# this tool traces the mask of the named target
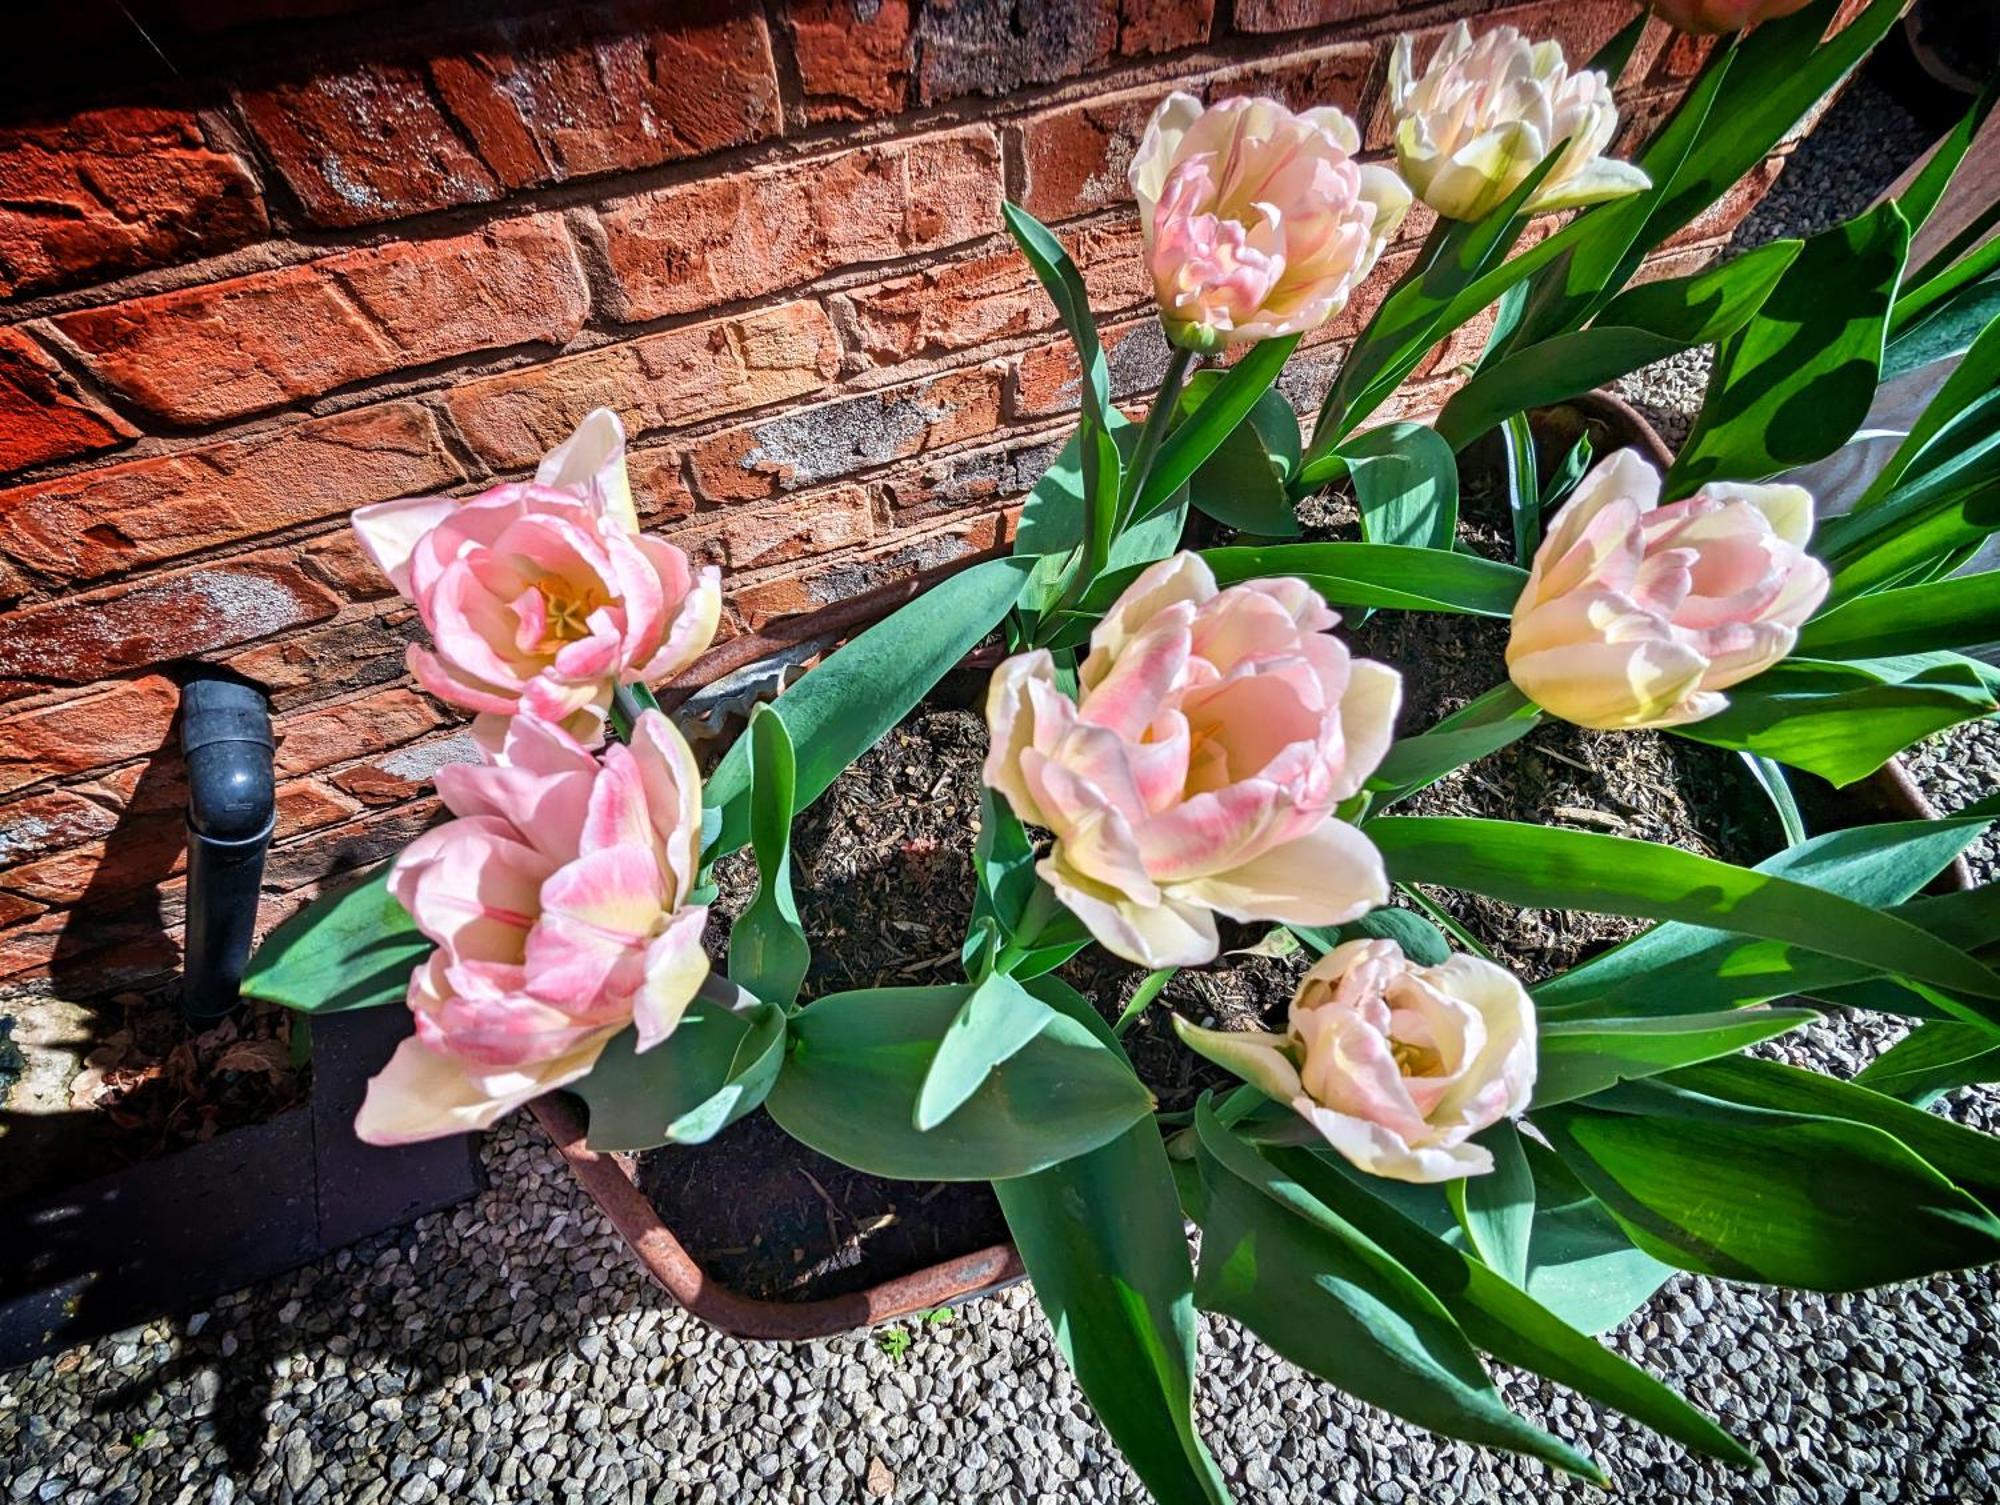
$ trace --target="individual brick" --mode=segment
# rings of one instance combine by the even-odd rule
[[[561,442],[591,409],[605,405],[620,413],[632,435],[801,396],[818,388],[836,374],[838,355],[832,328],[819,305],[806,301],[661,333],[535,367],[459,384],[446,395],[445,404],[460,431],[482,458],[499,470],[530,469],[548,449]]]
[[[689,466],[695,492],[707,502],[737,502],[761,499],[835,480],[991,432],[1001,424],[1003,363],[993,362],[973,369],[947,372],[906,386],[864,394],[813,407],[796,408],[698,440],[689,449]]]
[[[421,626],[411,608],[397,608],[380,614],[342,620],[239,651],[221,659],[226,666],[263,687],[271,697],[273,709],[280,712],[397,679],[404,673],[407,645],[421,636]]]
[[[851,485],[790,499],[778,505],[749,509],[733,509],[720,519],[676,530],[666,535],[699,563],[713,563],[728,571],[742,573],[824,555],[869,542],[875,531],[870,495],[860,487]]]
[[[788,0],[782,12],[804,95],[804,113],[809,121],[853,120],[898,113],[907,102],[911,69],[911,17],[909,0]]]
[[[411,688],[395,687],[338,704],[317,706],[279,718],[275,726],[277,741],[275,768],[280,777],[287,778],[369,756],[412,741],[445,725],[446,717],[435,702]]]
[[[1091,72],[1108,62],[1118,42],[1120,0],[927,0],[920,8],[917,36],[919,102],[928,105],[973,94],[1002,97],[1027,84],[1053,82]]]
[[[897,469],[874,482],[872,487],[896,521],[906,526],[951,511],[973,508],[988,508],[1026,494],[1054,462],[1068,437],[1066,429],[1007,440],[997,446],[955,453]]]
[[[1238,30],[1254,33],[1266,33],[1350,23],[1392,15],[1407,4],[1407,0],[1238,0],[1234,10],[1235,24]]]
[[[619,320],[638,321],[694,312],[808,282],[839,268],[931,252],[991,233],[1000,227],[1000,163],[998,139],[988,127],[975,127],[745,172],[709,177],[613,203],[601,212],[609,270],[608,311]]]
[[[247,169],[234,155],[209,148],[192,111],[122,106],[81,112],[55,124],[0,128],[0,294],[11,297],[217,253],[265,234],[268,224],[263,198]]]
[[[911,579],[929,580],[949,572],[953,566],[1000,550],[1012,535],[1013,514],[990,513],[956,520],[946,526],[908,535],[866,553],[824,562],[794,574],[769,581],[743,584],[730,591],[729,602],[748,630],[757,631],[774,620],[816,610],[851,597]]]
[[[779,92],[766,25],[754,8],[701,3],[652,8],[670,18],[662,24],[579,39],[566,16],[511,33],[508,45],[431,59],[430,74],[440,95],[503,185],[515,189],[643,168],[762,139],[782,129]]]
[[[304,572],[288,549],[229,558],[185,571],[152,576],[91,594],[71,596],[0,615],[0,675],[53,683],[86,684],[135,669],[207,654],[331,617],[339,609],[339,600]]]
[[[0,795],[46,779],[81,774],[155,752],[167,741],[179,700],[179,688],[165,676],[149,675],[131,681],[104,685],[51,703],[0,716]]]
[[[1208,41],[1214,24],[1215,0],[1120,0],[1116,50],[1121,57],[1150,55],[1199,45]]]
[[[15,801],[0,811],[0,869],[31,861],[48,853],[91,841],[109,832],[118,822],[117,814],[100,803],[63,789]]]
[[[1343,111],[1358,123],[1365,118],[1363,107],[1375,68],[1378,51],[1374,44],[1345,42],[1280,55],[1209,75],[1203,92],[1211,102],[1243,93],[1278,98],[1296,112],[1330,105]]]
[[[311,222],[331,227],[362,225],[500,197],[501,185],[485,164],[467,148],[438,107],[423,73],[415,65],[366,62],[301,80],[237,93],[239,109]]]
[[[35,343],[19,330],[0,329],[0,473],[111,448],[132,438],[136,431],[115,415],[69,390],[54,363]]]
[[[469,727],[461,727],[445,736],[436,737],[395,748],[332,774],[332,782],[346,794],[370,807],[397,804],[421,795],[433,785],[438,770],[450,764],[477,763],[482,755]]]
[[[137,460],[0,492],[0,555],[67,583],[87,581],[109,573],[169,559],[345,512],[359,504],[442,490],[464,478],[445,450],[432,415],[418,404],[405,402],[358,409],[180,453]],[[10,584],[0,560],[0,591]]]
[[[1097,96],[1040,112],[1009,128],[1023,173],[1020,203],[1038,218],[1052,223],[1112,205],[1132,201],[1126,175],[1151,115],[1172,88],[1163,84]]]
[[[310,399],[341,386],[472,353],[524,344],[566,344],[589,312],[589,293],[560,217],[537,215],[494,224],[472,234],[382,246],[296,266],[72,313],[54,321],[99,379],[126,401],[172,424],[204,424]]]
[[[1072,344],[1067,339],[1029,349],[1014,359],[1010,382],[1009,413],[1016,419],[1044,418],[1078,409],[1082,377]],[[1165,374],[1168,346],[1157,319],[1149,318],[1103,328],[1100,334],[1110,376],[1111,396],[1119,401],[1156,389]]]

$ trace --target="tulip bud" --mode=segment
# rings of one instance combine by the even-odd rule
[[[471,498],[415,498],[361,507],[351,522],[361,544],[403,596],[413,601],[432,644],[408,648],[408,666],[419,685],[442,700],[480,714],[474,728],[483,745],[497,748],[505,736],[505,718],[525,712],[562,725],[588,745],[600,741],[615,686],[660,681],[695,660],[713,639],[720,612],[719,574],[712,565],[697,571],[678,546],[640,532],[625,470],[623,431],[615,416],[603,408],[590,414],[572,437],[546,457],[533,482],[502,484]]]
[[[1348,116],[1331,106],[1295,114],[1271,99],[1238,97],[1206,109],[1193,96],[1176,92],[1156,109],[1128,174],[1139,207],[1146,258],[1169,339],[1195,351],[1311,330],[1339,312],[1375,262],[1410,203],[1409,191],[1393,172],[1354,161],[1360,137]]]
[[[1751,677],[1786,656],[1830,586],[1825,566],[1804,551],[1813,527],[1813,498],[1797,486],[1713,483],[1682,502],[1659,506],[1660,477],[1630,448],[1611,455],[1583,478],[1541,545],[1515,609],[1506,656],[1511,677],[1524,694],[1552,713],[1585,727],[1627,729],[1680,725],[1715,715],[1728,705],[1720,691]]]
[[[1652,0],[1653,9],[1668,24],[1681,31],[1704,35],[1718,35],[1744,30],[1759,23],[1788,16],[1802,10],[1811,0]]]
[[[1618,125],[1607,76],[1597,71],[1570,73],[1557,41],[1530,44],[1514,27],[1500,26],[1474,40],[1467,24],[1456,22],[1421,76],[1415,74],[1412,37],[1399,36],[1390,63],[1390,98],[1395,117],[1395,141],[1401,173],[1417,196],[1445,219],[1476,220],[1492,212],[1513,193],[1546,156],[1565,142],[1561,156],[1526,203],[1530,213],[1570,208],[1621,197],[1650,187],[1650,179],[1634,165],[1602,156]]]
[[[1358,791],[1388,749],[1402,685],[1394,669],[1352,656],[1328,631],[1339,617],[1300,579],[1253,580],[1221,591],[1199,555],[1184,553],[1152,565],[1130,586],[1094,631],[1074,702],[1057,687],[1051,655],[1044,650],[1009,658],[994,673],[986,706],[992,741],[982,776],[1023,821],[1052,830],[1056,839],[1037,872],[1113,954],[1148,967],[1201,964],[1216,957],[1219,943],[1213,914],[1316,925],[1342,923],[1387,900],[1388,884],[1379,853],[1363,834],[1334,815],[1335,806]]]
[[[1177,1029],[1189,1046],[1297,1111],[1343,1156],[1364,1172],[1407,1182],[1437,1183],[1492,1171],[1491,1152],[1469,1141],[1478,1132],[1527,1108],[1536,1074],[1536,1018],[1530,997],[1515,976],[1490,961],[1458,953],[1428,968],[1411,963],[1392,939],[1363,939],[1340,944],[1314,964],[1295,992],[1284,1034],[1205,1030],[1176,1019]]]

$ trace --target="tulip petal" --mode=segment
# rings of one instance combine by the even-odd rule
[[[646,949],[642,983],[633,999],[633,1019],[637,1035],[636,1050],[643,1053],[671,1036],[711,967],[701,941],[709,913],[704,906],[692,906],[679,910]]]
[[[421,540],[464,505],[459,499],[447,497],[419,497],[366,505],[355,509],[349,521],[363,549],[404,598],[412,597],[411,560]]]
[[[638,521],[626,471],[625,457],[626,437],[621,423],[613,411],[600,407],[588,413],[570,437],[546,455],[537,470],[536,483],[569,491],[594,501],[625,533],[638,533]]]
[[[664,914],[666,896],[661,871],[650,847],[624,846],[594,851],[558,870],[541,886],[541,916],[528,936],[525,952],[529,989],[539,998],[577,1008],[605,996],[629,997],[642,982],[645,950]]]
[[[1037,864],[1037,872],[1106,949],[1128,961],[1150,968],[1203,965],[1218,955],[1219,941],[1212,918],[1206,910],[1165,898],[1156,905],[1140,905],[1118,891],[1094,881],[1065,863],[1060,848]]]
[[[1326,1108],[1301,1095],[1291,1104],[1337,1152],[1362,1171],[1388,1179],[1427,1185],[1489,1173],[1495,1166],[1491,1155],[1485,1148],[1468,1142],[1450,1146],[1432,1145],[1416,1147],[1379,1125]]]
[[[1298,1071],[1284,1051],[1288,1036],[1258,1031],[1213,1030],[1194,1025],[1177,1014],[1172,1017],[1176,1034],[1193,1051],[1245,1080],[1276,1101],[1289,1105],[1302,1091]]]
[[[461,1061],[427,1047],[414,1037],[403,1041],[380,1073],[370,1080],[354,1125],[356,1136],[365,1143],[382,1146],[402,1145],[485,1128],[513,1109],[588,1075],[614,1030],[604,1030],[559,1058],[518,1069],[476,1074]]]
[[[1171,885],[1169,897],[1202,905],[1239,920],[1264,920],[1311,925],[1341,925],[1388,901],[1390,888],[1380,853],[1363,832],[1329,815],[1313,830],[1222,873]]]

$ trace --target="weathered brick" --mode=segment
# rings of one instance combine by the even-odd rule
[[[363,548],[350,528],[343,528],[304,545],[300,552],[300,561],[313,578],[327,585],[349,601],[358,602],[386,599],[396,594],[394,586]]]
[[[990,513],[956,520],[947,526],[906,536],[869,552],[831,561],[780,579],[742,585],[730,593],[730,602],[748,630],[755,631],[777,619],[816,610],[860,594],[914,578],[929,579],[950,572],[952,566],[1001,550],[1012,536],[1013,514]]]
[[[482,458],[501,470],[529,469],[595,406],[612,406],[635,434],[795,397],[815,390],[835,374],[838,356],[833,331],[822,308],[808,301],[665,332],[532,368],[459,384],[444,399],[458,427]]]
[[[129,402],[172,423],[210,423],[315,397],[342,385],[474,352],[530,343],[562,345],[576,334],[589,310],[589,293],[560,217],[538,215],[491,225],[473,234],[372,248],[298,266],[69,314],[55,321],[101,381]]]
[[[673,18],[661,25],[577,40],[566,16],[512,31],[508,45],[434,59],[429,68],[439,93],[498,177],[512,189],[646,167],[761,139],[782,129],[778,85],[765,23],[754,9],[718,3],[652,7]]]
[[[1209,39],[1214,20],[1215,0],[1120,0],[1117,51],[1122,56],[1139,56],[1164,52],[1202,44]]]
[[[611,279],[606,308],[618,319],[638,321],[700,310],[808,282],[839,268],[930,252],[990,233],[1000,228],[1000,143],[988,127],[979,126],[742,173],[711,177],[613,203],[602,214]]]
[[[682,451],[673,445],[628,451],[627,463],[628,477],[641,522],[648,527],[686,517],[695,511],[695,500],[683,472]]]
[[[907,525],[954,510],[973,507],[989,508],[1027,493],[1055,460],[1068,436],[1066,431],[1011,440],[993,447],[957,453],[892,471],[872,485],[898,523]]]
[[[434,798],[422,798],[368,813],[357,819],[307,833],[296,840],[275,845],[267,857],[264,881],[267,892],[285,892],[393,857],[443,813],[443,806]]]
[[[55,365],[35,343],[18,330],[0,329],[0,473],[110,448],[134,437],[135,431],[115,415],[69,390]]]
[[[854,369],[891,366],[982,346],[1053,327],[1055,309],[1019,252],[1011,246],[990,255],[934,266],[913,274],[828,298]],[[1085,280],[1093,309],[1101,315],[1128,309],[1150,297],[1135,217],[1068,230],[1061,236]]]
[[[13,802],[0,810],[0,867],[29,862],[45,854],[94,840],[110,831],[119,822],[116,814],[105,806],[73,792],[57,790]]]
[[[676,530],[667,536],[700,563],[715,563],[728,571],[742,573],[830,553],[867,542],[874,534],[872,507],[868,493],[858,486],[844,486],[791,499],[777,506],[734,510],[718,520]]]
[[[991,432],[1000,424],[1004,366],[996,361],[973,369],[949,372],[903,387],[860,395],[815,407],[796,408],[763,420],[722,431],[690,446],[689,461],[695,492],[709,502],[736,502],[760,499],[838,479]]]
[[[179,702],[179,688],[164,676],[150,675],[131,681],[96,687],[90,691],[0,718],[0,794],[50,778],[68,776],[106,767],[154,752],[166,742]]]
[[[20,921],[44,912],[46,906],[11,894],[0,893],[0,926],[10,926]],[[6,944],[4,935],[0,935],[0,952],[5,952]],[[0,973],[5,971],[4,966],[0,966]]]
[[[467,148],[437,106],[423,73],[411,65],[368,62],[301,81],[238,93],[237,104],[310,221],[329,226],[360,225],[500,197],[501,187],[484,163]]]
[[[71,905],[87,897],[93,900],[157,884],[161,879],[185,870],[186,824],[180,816],[167,815],[125,820],[112,836],[13,867],[0,874],[0,883],[12,891],[49,905]]]
[[[1238,0],[1234,10],[1235,25],[1241,32],[1266,33],[1353,22],[1391,15],[1407,5],[1407,0]]]
[[[911,64],[911,20],[909,0],[788,0],[783,13],[800,79],[806,118],[813,122],[866,118],[899,112],[907,101]]]
[[[225,559],[177,573],[156,575],[87,595],[77,595],[0,615],[0,674],[55,683],[84,684],[139,668],[207,654],[333,616],[340,606],[336,597],[301,571],[289,550],[275,550]]]
[[[1010,129],[1023,173],[1021,205],[1043,221],[1058,221],[1132,199],[1126,175],[1150,117],[1172,86],[1162,84],[1095,97],[1035,114]]]
[[[337,772],[331,777],[339,789],[369,807],[393,804],[413,798],[431,788],[438,770],[448,764],[478,762],[481,754],[469,728],[461,728],[445,736],[428,739],[397,748]]]
[[[1029,349],[1014,359],[1009,391],[1009,411],[1016,419],[1043,418],[1076,410],[1080,402],[1081,372],[1071,343],[1064,340]],[[1164,374],[1169,350],[1157,319],[1148,318],[1103,328],[1100,333],[1109,371],[1112,396],[1120,400],[1156,389]]]
[[[266,212],[255,182],[236,156],[209,148],[191,111],[135,107],[84,111],[58,123],[0,129],[0,296],[12,296],[212,254],[255,238],[267,230]]]
[[[441,490],[464,478],[444,448],[430,411],[408,402],[359,409],[275,429],[257,436],[78,473],[0,493],[0,551],[19,563],[67,582],[83,581],[348,511],[361,503]],[[0,569],[0,591],[8,584]]]
[[[393,608],[381,614],[340,621],[250,648],[221,659],[227,667],[262,686],[271,696],[274,709],[283,711],[396,679],[404,673],[407,645],[421,636],[421,626],[411,608]]]
[[[1206,97],[1213,101],[1244,93],[1276,97],[1298,112],[1324,106],[1337,107],[1358,122],[1363,118],[1363,104],[1376,65],[1377,47],[1366,43],[1337,43],[1287,54],[1215,73],[1206,80]]]
[[[1027,84],[1052,82],[1089,72],[1109,61],[1118,40],[1120,0],[927,0],[918,13],[918,99],[927,105],[971,94],[1003,96]]]
[[[282,778],[309,773],[335,764],[366,757],[413,740],[444,725],[446,717],[435,703],[411,688],[396,687],[335,705],[314,707],[279,719],[277,725],[276,770]]]

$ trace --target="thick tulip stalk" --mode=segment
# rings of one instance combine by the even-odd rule
[[[1563,153],[1527,200],[1527,211],[1542,212],[1582,206],[1628,195],[1651,186],[1649,178],[1637,166],[1602,156],[1615,134],[1618,118],[1607,77],[1599,71],[1570,72],[1558,42],[1531,43],[1514,27],[1500,26],[1475,39],[1464,21],[1455,24],[1421,75],[1415,72],[1412,37],[1400,36],[1391,58],[1389,89],[1395,120],[1395,144],[1401,173],[1416,195],[1446,220],[1477,220],[1504,202],[1559,144]]]
[[[1094,631],[1074,702],[1058,688],[1052,656],[1044,649],[1010,658],[995,671],[986,706],[992,741],[983,776],[1023,821],[1053,830],[1056,841],[1037,869],[1057,896],[1116,955],[1148,967],[1201,964],[1218,955],[1214,914],[1319,925],[1349,921],[1389,897],[1386,873],[1373,843],[1333,811],[1360,788],[1388,749],[1401,692],[1400,675],[1384,665],[1354,658],[1329,632],[1339,617],[1300,579],[1259,580],[1221,590],[1199,556],[1185,552],[1151,566],[1130,586]]]
[[[1759,673],[1790,653],[1802,625],[1825,597],[1830,581],[1824,565],[1804,551],[1813,527],[1813,500],[1797,486],[1713,483],[1682,502],[1660,506],[1660,476],[1629,448],[1607,458],[1582,480],[1538,550],[1513,616],[1506,657],[1513,683],[1540,706],[1575,724],[1600,729],[1667,727],[1704,719],[1726,708],[1724,690]]]
[[[1536,1072],[1536,1020],[1530,996],[1510,972],[1482,958],[1455,953],[1436,966],[1417,966],[1389,939],[1363,939],[1340,944],[1314,964],[1295,992],[1285,1033],[1214,1031],[1175,1021],[1186,1043],[1302,1115],[1335,1150],[1364,1172],[1396,1180],[1431,1183],[1488,1173],[1495,1166],[1490,1151],[1469,1141],[1484,1128],[1527,1109]]]
[[[599,742],[615,687],[658,682],[694,661],[713,639],[720,613],[719,575],[712,565],[697,571],[679,547],[640,532],[625,470],[623,431],[614,414],[600,408],[542,463],[533,482],[498,485],[472,498],[415,498],[361,507],[351,521],[359,541],[400,592],[415,604],[432,644],[408,648],[408,667],[419,685],[441,699],[479,714],[475,729],[485,745],[496,746],[505,733],[505,718],[524,712],[562,725],[587,744]]]
[[[1191,95],[1175,92],[1157,108],[1130,168],[1129,179],[1138,204],[1146,259],[1168,338],[1183,349],[1206,353],[1227,345],[1311,331],[1342,310],[1400,222],[1410,202],[1409,191],[1393,172],[1354,160],[1361,143],[1353,122],[1337,108],[1323,107],[1296,114],[1269,98],[1235,97],[1206,109]]]
[[[611,1037],[630,1024],[642,1052],[671,1036],[710,966],[701,944],[707,909],[689,903],[701,857],[701,784],[692,753],[670,722],[655,710],[637,719],[630,742],[595,756],[558,728],[525,715],[510,722],[500,756],[479,765],[447,765],[436,776],[439,794],[456,818],[418,838],[397,858],[390,890],[437,949],[411,976],[408,998],[417,1029],[370,1084],[355,1129],[367,1143],[397,1144],[485,1127],[516,1105],[587,1075]]]
[[[1702,35],[1720,35],[1744,30],[1765,21],[1783,18],[1804,9],[1811,0],[1652,0],[1652,8],[1668,24],[1682,31]]]

